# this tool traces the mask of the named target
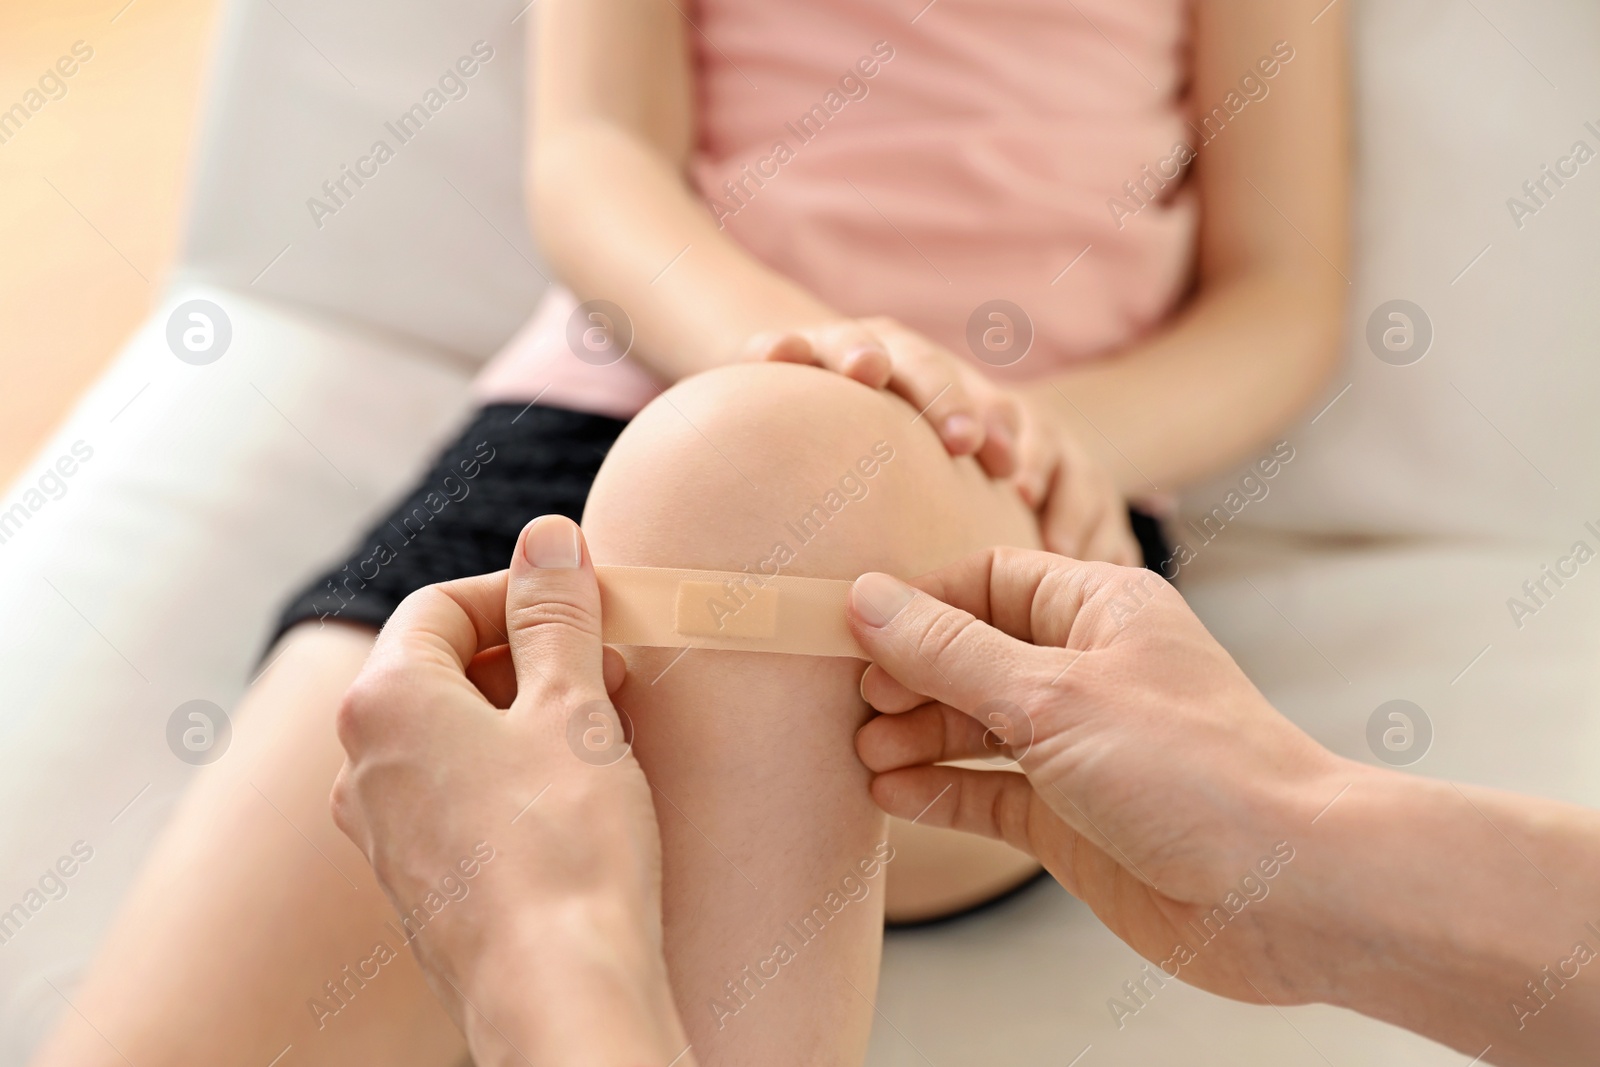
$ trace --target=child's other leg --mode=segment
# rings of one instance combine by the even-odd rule
[[[654,787],[663,840],[667,952],[678,1003],[701,1064],[855,1064],[865,1051],[881,945],[885,882],[917,870],[916,896],[925,907],[950,910],[1013,885],[1034,867],[1017,853],[996,849],[941,863],[902,841],[888,867],[877,869],[887,826],[865,791],[867,775],[855,757],[852,736],[868,714],[857,690],[864,664],[852,660],[668,649],[629,649],[630,678],[615,698],[635,725],[635,749]],[[1034,521],[1012,491],[985,478],[971,460],[951,461],[931,429],[903,401],[817,369],[759,363],[716,371],[681,382],[639,416],[614,447],[591,494],[583,525],[598,563],[757,571],[776,558],[785,574],[845,578],[873,568],[910,576],[991,543],[1037,544]]]
[[[441,1067],[459,1062],[463,1041],[425,984],[409,950],[387,925],[395,913],[373,878],[364,856],[333,826],[328,807],[329,789],[344,756],[333,730],[335,708],[371,648],[371,631],[346,626],[305,624],[286,635],[280,656],[242,701],[227,756],[206,770],[186,796],[141,874],[87,979],[63,1010],[61,1027],[35,1060],[36,1067],[164,1067],[236,1064],[264,1067],[291,1046],[280,1065],[371,1063]],[[382,942],[397,954],[371,977],[375,944]]]

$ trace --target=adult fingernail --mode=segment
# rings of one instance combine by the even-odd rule
[[[562,516],[550,515],[533,520],[527,528],[524,537],[524,552],[526,560],[534,567],[544,569],[575,569],[582,562],[578,525]]]
[[[851,594],[852,604],[857,612],[868,625],[878,628],[888,625],[904,608],[915,595],[915,590],[889,575],[877,572],[870,572],[859,577],[853,584]]]

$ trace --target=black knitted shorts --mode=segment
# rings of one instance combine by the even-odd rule
[[[380,627],[408,594],[424,586],[506,568],[520,531],[530,519],[553,512],[579,520],[591,486],[607,453],[627,423],[621,420],[553,407],[494,404],[482,408],[452,444],[447,446],[400,506],[365,534],[343,561],[302,588],[279,618],[273,640],[295,624],[309,620],[342,621]],[[1157,521],[1135,510],[1129,514],[1148,566],[1156,568],[1170,556]]]

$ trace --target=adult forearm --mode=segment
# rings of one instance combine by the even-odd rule
[[[1349,789],[1307,830],[1296,886],[1313,901],[1300,952],[1309,967],[1304,978],[1307,999],[1327,1000],[1435,1038],[1487,1063],[1542,1065],[1590,1062],[1600,1043],[1600,814],[1573,806],[1354,766]]]
[[[693,1067],[695,1061],[676,1010],[660,950],[640,928],[639,918],[623,908],[577,904],[556,914],[547,909],[505,921],[503,933],[475,959],[460,980],[446,982],[460,998],[460,1021],[478,1067],[525,1067],[528,1063],[568,1067],[637,1067],[647,1064]]]
[[[1168,326],[1124,352],[1029,386],[1038,400],[1060,416],[1115,475],[1122,490],[1132,495],[1178,489],[1244,458],[1303,410],[1325,381],[1337,357],[1344,285],[1336,276],[1330,283],[1309,265],[1303,270],[1259,270],[1209,284]]]
[[[584,299],[603,298],[621,305],[633,322],[638,357],[670,381],[734,360],[748,338],[763,331],[795,329],[835,317],[832,311],[804,289],[759,263],[719,228],[676,171],[659,152],[612,124],[599,120],[576,123],[558,135],[539,139],[532,200],[540,242],[561,278]]]

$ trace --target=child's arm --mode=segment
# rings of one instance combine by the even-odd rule
[[[889,387],[925,414],[954,455],[980,451],[987,427],[1017,423],[1013,399],[969,376],[954,381],[945,367],[900,365],[866,326],[849,321],[796,284],[762,265],[719,230],[684,178],[694,136],[693,92],[686,35],[697,32],[671,0],[543,0],[537,26],[529,192],[532,217],[542,246],[563,281],[584,298],[607,298],[624,308],[632,321],[640,359],[669,381],[749,356],[752,337],[803,332],[815,361],[874,387]],[[1009,458],[980,453],[980,461],[995,474],[1009,473]]]
[[[1326,5],[1327,0],[1199,0],[1195,13],[1193,104],[1202,113],[1222,104],[1247,73],[1269,86],[1269,93],[1233,116],[1214,141],[1199,148],[1195,166],[1201,206],[1198,290],[1192,301],[1167,327],[1125,352],[1029,388],[1034,400],[1059,415],[1132,494],[1176,488],[1234,463],[1305,408],[1339,359],[1343,305],[1348,298],[1347,159],[1345,4]],[[1255,66],[1281,40],[1294,50],[1293,58],[1268,82]]]

